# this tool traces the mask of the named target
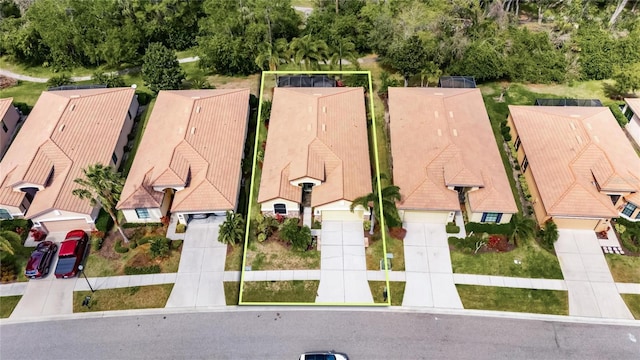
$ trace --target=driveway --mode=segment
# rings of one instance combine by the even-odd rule
[[[30,280],[20,301],[10,316],[11,319],[37,317],[45,315],[52,315],[73,314],[73,292],[78,278],[62,279],[56,279],[52,269],[50,274],[45,278],[41,279]],[[53,261],[53,263],[57,262],[57,256]]]
[[[218,235],[219,227],[224,221],[224,217],[211,216],[206,219],[192,220],[187,227],[178,271],[175,284],[165,307],[190,307],[213,306],[226,306],[223,284],[226,254],[227,246],[218,242]]]
[[[315,303],[373,303],[373,299],[367,279],[365,249],[364,244],[363,221],[332,221],[322,221],[321,238],[320,242],[321,252],[321,261],[320,282]]]
[[[404,241],[404,248],[406,280],[403,306],[419,306],[463,309],[462,304],[454,283],[447,235],[444,224],[439,224],[412,222],[403,224],[407,231]]]
[[[576,316],[633,319],[632,315],[620,295],[612,277],[595,232],[591,230],[571,230],[559,229],[559,238],[555,244],[555,248],[567,286],[569,298],[569,315]]]

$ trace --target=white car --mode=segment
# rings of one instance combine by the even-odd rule
[[[301,355],[299,360],[348,360],[348,356],[346,354],[333,351],[316,351],[312,352],[307,352]]]

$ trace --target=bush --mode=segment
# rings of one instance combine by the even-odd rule
[[[266,234],[264,233],[259,233],[257,236],[257,241],[260,242],[264,242],[267,238]]]
[[[113,226],[113,221],[110,215],[103,209],[101,209],[97,219],[96,219],[95,223],[96,229],[104,233],[108,232]]]
[[[11,282],[15,281],[17,279],[18,269],[17,262],[15,257],[10,255],[4,256],[0,265],[0,283],[4,283]]]
[[[95,251],[99,251],[102,247],[102,246],[104,239],[104,233],[98,230],[95,230],[91,232],[90,236],[90,240],[92,245],[92,249]]]
[[[156,222],[150,223],[139,223],[130,222],[120,225],[124,228],[130,228],[149,227],[159,227],[163,226],[163,224],[158,222],[157,224]]]
[[[0,231],[12,231],[20,235],[21,240],[23,241],[27,238],[28,234],[28,230],[33,226],[31,220],[21,219],[11,219],[9,220],[4,220],[0,221]]]
[[[293,239],[296,235],[299,230],[299,218],[287,218],[280,226],[280,237],[287,242],[291,243]]]
[[[501,234],[509,236],[513,234],[513,225],[510,223],[502,224],[486,223],[482,223],[468,222],[465,227],[468,233],[472,232],[476,234],[484,233],[491,234]]]
[[[299,250],[306,250],[309,245],[310,245],[312,240],[310,228],[308,226],[304,226],[298,229],[300,230],[296,234],[291,240],[292,248]]]
[[[176,226],[175,232],[178,233],[185,233],[186,231],[186,225],[181,223],[178,223]]]
[[[550,250],[553,249],[554,244],[558,239],[559,236],[557,226],[551,219],[545,223],[543,228],[540,229],[538,235],[542,246]]]
[[[168,254],[170,249],[169,244],[171,240],[164,237],[154,237],[149,241],[151,245],[149,250],[152,258],[163,257]]]
[[[366,231],[370,231],[371,229],[371,221],[369,220],[365,220],[363,223],[363,230]]]
[[[621,127],[623,127],[628,123],[628,119],[625,117],[620,108],[617,104],[612,104],[608,106],[615,117],[618,123]]]
[[[401,227],[392,227],[391,229],[390,227],[389,233],[392,238],[400,240],[404,240],[405,237],[407,232],[406,229],[405,229]]]
[[[145,92],[136,92],[136,94],[138,98],[138,103],[141,105],[145,105],[149,104],[152,99],[152,96],[149,94]]]
[[[171,243],[171,249],[179,249],[183,242],[183,240],[172,240]]]
[[[616,224],[613,225],[620,235],[620,239],[622,243],[623,247],[632,252],[640,252],[640,222],[632,222],[628,220],[621,217],[616,220]]]
[[[72,83],[70,76],[67,74],[62,74],[60,75],[53,76],[48,80],[47,81],[47,85],[50,87],[57,87],[70,84]]]
[[[24,115],[29,115],[30,111],[32,110],[32,106],[29,105],[23,102],[13,102],[14,106]]]
[[[129,244],[129,248],[132,249],[138,248],[137,247],[138,245],[136,241],[135,240],[131,240]]]
[[[143,267],[139,267],[125,266],[124,271],[125,275],[133,275],[154,274],[162,272],[159,265],[150,265],[152,266]]]
[[[137,240],[138,247],[139,246],[148,243],[150,239],[151,239],[154,237],[146,236]]]
[[[129,248],[127,247],[123,247],[122,244],[122,240],[118,240],[115,244],[115,251],[118,253],[125,253],[129,251]]]
[[[312,225],[312,229],[321,229],[322,227],[322,223],[320,221],[316,220],[314,220]]]
[[[453,222],[449,222],[446,226],[446,232],[450,234],[456,234],[460,232],[460,227],[458,226]]]

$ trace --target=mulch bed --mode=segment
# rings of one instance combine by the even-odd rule
[[[3,76],[0,75],[0,89],[4,89],[15,85],[17,84],[17,80]]]
[[[513,243],[509,242],[509,241],[506,235],[490,235],[488,240],[486,241],[486,245],[481,248],[477,253],[499,253],[508,252],[513,250],[517,247]]]
[[[101,249],[98,252],[99,255],[107,259],[119,259],[122,254],[117,253],[115,250],[115,242],[123,240],[118,230],[114,229],[105,235]],[[162,235],[163,237],[166,233],[166,228],[159,226],[157,227],[143,227],[123,229],[126,236],[131,240],[140,238],[144,236]]]

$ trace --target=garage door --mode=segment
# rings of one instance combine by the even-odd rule
[[[333,220],[337,220],[342,221],[346,220],[361,221],[363,220],[363,210],[357,210],[353,212],[349,211],[342,210],[338,211],[334,210],[333,211],[329,210],[324,210],[326,211],[322,211],[322,221]]]
[[[440,212],[418,211],[405,211],[403,219],[404,222],[418,222],[435,223],[439,223],[446,224],[448,218],[449,212]]]
[[[597,226],[600,220],[590,219],[575,219],[559,218],[555,217],[553,220],[559,229],[575,229],[594,230]]]
[[[626,125],[626,129],[628,132],[638,145],[640,145],[640,119],[637,119],[637,115]]]
[[[86,230],[92,230],[93,224],[88,224],[85,219],[77,219],[75,220],[51,221],[41,222],[41,224],[49,233],[54,232],[66,232],[77,229]]]

